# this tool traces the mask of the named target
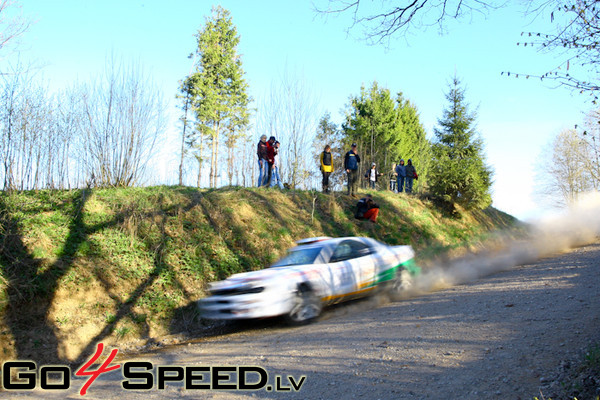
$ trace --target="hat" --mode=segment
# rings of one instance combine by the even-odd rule
[[[267,136],[265,135],[261,135],[260,139],[263,140],[261,139],[265,139],[266,141]]]
[[[376,163],[374,162],[373,161],[372,166],[376,166]]]
[[[271,140],[274,141],[277,139],[273,136],[272,135],[269,139],[271,142]]]
[[[350,146],[353,147],[357,147],[357,145],[358,144],[354,143]]]

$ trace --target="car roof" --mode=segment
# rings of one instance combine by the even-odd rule
[[[353,236],[349,237],[342,237],[336,238],[326,237],[320,236],[322,237],[317,237],[302,239],[295,242],[297,245],[295,249],[303,248],[316,247],[323,247],[334,246],[339,243],[346,240],[352,240],[359,241],[368,245],[374,245],[380,243],[375,240],[370,238]]]

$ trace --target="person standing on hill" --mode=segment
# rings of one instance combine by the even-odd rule
[[[274,162],[272,167],[271,182],[270,187],[273,187],[277,185],[280,189],[284,188],[280,175],[279,168],[280,163],[279,158],[279,152],[280,142],[275,140],[274,147],[275,151],[274,158]]]
[[[356,143],[353,143],[350,151],[346,153],[344,161],[344,167],[347,173],[348,179],[348,195],[353,197],[357,197],[356,193],[358,184],[358,168],[360,161],[360,157],[357,153],[357,147]]]
[[[396,167],[397,179],[397,189],[398,193],[399,193],[403,192],[404,188],[405,181],[406,175],[406,167],[402,158],[399,163]]]
[[[412,160],[408,158],[407,164],[405,170],[406,174],[406,178],[405,189],[408,194],[412,193],[413,181],[414,179],[418,179],[418,175],[417,175],[415,167],[412,164]]]
[[[391,171],[389,172],[389,176],[390,186],[389,186],[391,191],[394,192],[396,191],[397,179],[397,174],[395,170],[396,169],[396,165],[394,162],[392,165]]]
[[[376,184],[378,180],[378,177],[382,175],[376,168],[376,163],[372,163],[372,166],[370,170],[365,173],[365,177],[368,181],[371,189],[376,189]]]
[[[320,168],[323,176],[322,183],[322,189],[324,193],[329,193],[329,178],[332,172],[334,171],[333,158],[330,145],[326,145],[323,151],[320,156],[320,163],[321,167]]]
[[[272,172],[273,165],[275,161],[275,150],[276,152],[274,145],[276,141],[275,137],[271,136],[267,142],[267,160],[268,166],[267,177],[265,181],[265,185],[266,187],[270,187]]]
[[[258,143],[257,148],[257,152],[259,167],[258,187],[264,186],[267,176],[268,172],[267,149],[267,135],[262,135]]]

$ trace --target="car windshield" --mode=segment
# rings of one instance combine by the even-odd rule
[[[272,264],[271,267],[277,267],[298,265],[307,264],[313,264],[315,261],[321,250],[321,247],[312,247],[308,248],[301,248],[289,251],[288,254],[281,259]]]

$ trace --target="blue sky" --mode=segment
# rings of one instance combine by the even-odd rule
[[[544,72],[556,64],[556,54],[541,54],[532,49],[518,46],[521,32],[547,26],[543,19],[533,21],[521,16],[520,9],[508,8],[458,23],[450,22],[447,33],[441,36],[435,27],[408,37],[394,39],[388,47],[369,46],[360,40],[360,28],[347,33],[351,15],[325,18],[316,14],[310,2],[294,1],[224,1],[217,3],[200,0],[115,0],[99,1],[77,0],[27,0],[22,2],[22,12],[35,21],[21,41],[19,58],[33,61],[42,66],[41,75],[52,88],[64,88],[78,80],[83,82],[102,71],[110,54],[140,63],[161,89],[174,110],[177,82],[190,72],[191,62],[187,57],[196,47],[194,35],[202,26],[213,5],[220,4],[230,11],[241,38],[239,50],[243,55],[243,64],[253,97],[257,99],[265,94],[272,82],[289,70],[301,77],[319,99],[320,109],[331,113],[333,119],[339,122],[349,96],[359,92],[361,85],[369,85],[375,80],[395,93],[402,92],[416,107],[426,130],[431,135],[446,105],[445,95],[450,79],[456,73],[466,88],[466,98],[473,109],[478,109],[477,127],[485,143],[487,160],[496,173],[493,191],[494,206],[523,219],[539,215],[539,207],[531,192],[534,181],[534,164],[542,148],[560,131],[582,123],[584,113],[592,108],[586,97],[574,94],[565,89],[553,89],[534,79],[518,79],[501,76],[502,70],[529,73]],[[169,143],[178,143],[178,130],[174,120],[171,125]],[[174,183],[177,165],[175,161],[168,168],[174,174],[165,177],[166,183]],[[316,0],[316,4],[326,5],[326,0]],[[172,159],[177,159],[174,145]]]

